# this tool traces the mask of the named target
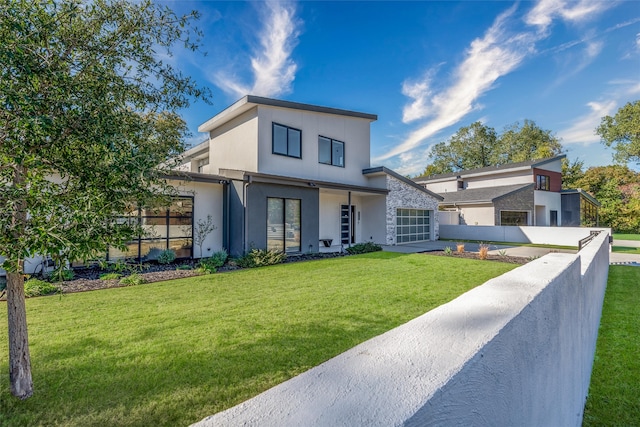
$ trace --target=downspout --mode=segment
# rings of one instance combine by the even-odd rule
[[[248,216],[247,218],[248,212],[248,187],[252,182],[252,175],[249,175],[248,182],[244,183],[243,188],[243,210],[244,208],[243,217],[243,255],[247,253],[247,248],[248,226]]]
[[[348,247],[350,248],[352,244],[351,239],[352,241],[352,236],[354,231],[353,229],[352,206],[351,195],[351,191],[349,191],[348,194],[348,218],[349,230],[348,243]]]

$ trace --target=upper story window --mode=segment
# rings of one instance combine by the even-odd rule
[[[301,158],[301,130],[274,123],[272,125],[272,145],[273,143],[272,151],[273,153],[297,158]]]
[[[319,163],[327,164],[340,167],[344,167],[344,142],[338,141],[327,137],[319,136],[318,143],[318,155]]]
[[[546,175],[536,175],[536,190],[540,190],[549,191],[550,189],[550,177]]]

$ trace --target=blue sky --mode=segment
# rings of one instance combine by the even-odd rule
[[[178,1],[166,2],[178,12],[197,9],[203,14],[198,26],[204,31],[202,54],[176,50],[173,60],[177,66],[213,91],[213,106],[198,101],[182,114],[194,135],[191,144],[207,139],[196,127],[246,94],[256,95],[377,114],[379,119],[371,126],[371,166],[384,165],[404,174],[416,175],[426,167],[431,145],[446,140],[461,127],[479,121],[500,131],[506,126],[528,118],[561,138],[570,160],[583,160],[586,167],[612,164],[612,151],[601,144],[594,130],[603,115],[612,115],[627,102],[640,99],[640,1],[580,1],[543,0],[537,1],[440,1],[348,1],[250,2]]]

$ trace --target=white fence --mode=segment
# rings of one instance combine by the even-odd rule
[[[469,240],[502,242],[525,243],[568,246],[578,246],[579,240],[589,236],[591,231],[603,230],[611,236],[611,228],[561,227],[517,226],[481,226],[447,225],[440,224],[439,233],[440,239],[451,240]]]
[[[602,233],[578,254],[550,254],[509,272],[410,322],[353,348],[334,358],[239,405],[205,419],[196,426],[377,426],[469,425],[580,426],[588,388],[609,264],[608,234]]]

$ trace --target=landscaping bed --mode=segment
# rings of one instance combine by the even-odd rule
[[[495,261],[507,263],[523,265],[527,263],[533,259],[529,258],[504,255],[496,255],[488,254],[485,260],[488,261]],[[444,256],[456,258],[475,259],[480,260],[481,258],[477,252],[464,252],[460,253],[453,251],[451,253],[447,253],[444,251],[429,251],[422,254],[440,256]]]

